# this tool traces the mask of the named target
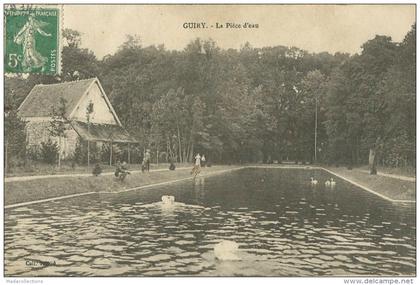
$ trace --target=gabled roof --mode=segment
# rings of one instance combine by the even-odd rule
[[[19,108],[19,114],[23,117],[50,117],[54,108],[58,109],[60,105],[60,98],[64,98],[67,102],[66,103],[67,110],[65,116],[69,116],[76,107],[80,100],[87,90],[96,79],[95,77],[90,79],[46,85],[41,84],[34,86]]]
[[[92,85],[96,83],[104,96],[103,97],[107,105],[114,117],[118,125],[122,126],[122,125],[106,94],[97,78],[88,79],[47,85],[40,84],[35,86],[34,87],[22,103],[18,110],[21,117],[51,117],[54,108],[57,109],[60,107],[60,98],[64,98],[66,101],[66,113],[65,115],[67,119],[72,119],[71,117],[87,92]]]
[[[46,85],[40,84],[34,87],[22,103],[18,110],[21,117],[52,117],[53,108],[59,109],[60,105],[60,98],[66,99],[66,118],[69,119],[72,126],[82,139],[92,141],[132,142],[133,143],[137,142],[123,127],[117,115],[97,78],[92,78],[83,80]],[[95,82],[96,82],[103,95],[105,101],[116,121],[118,125],[106,124],[99,124],[91,123],[88,130],[87,123],[72,119],[72,116],[75,112],[77,107],[80,103],[89,89]]]

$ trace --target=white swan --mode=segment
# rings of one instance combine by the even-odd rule
[[[236,260],[240,260],[236,253],[237,253],[239,246],[236,242],[232,241],[224,240],[219,243],[215,245],[214,250],[215,257],[220,260],[231,260],[229,261]]]
[[[317,185],[318,183],[317,179],[316,181],[312,176],[311,179],[311,185]]]
[[[336,185],[336,180],[335,182],[333,178],[329,179],[332,181],[330,183],[331,187],[335,187]]]
[[[175,201],[175,200],[174,196],[164,195],[161,198],[161,199],[163,203],[163,204],[168,205],[173,205]]]
[[[331,183],[328,179],[326,182],[325,180],[325,185],[326,187],[330,187],[331,185]]]

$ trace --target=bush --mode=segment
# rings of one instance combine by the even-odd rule
[[[84,141],[79,138],[78,138],[73,156],[75,162],[80,165],[84,165],[87,164],[87,157],[88,153],[87,148],[87,141]],[[95,163],[99,161],[100,161],[100,151],[95,142],[90,142],[89,150],[90,162],[91,163]]]
[[[40,150],[40,146],[39,145],[35,145],[33,146],[29,146],[27,149],[26,154],[28,159],[34,161],[38,161],[42,160],[42,154]]]
[[[11,167],[15,167],[21,165],[25,163],[26,147],[26,133],[25,128],[27,123],[21,119],[18,115],[16,109],[8,113],[4,118],[4,144],[6,155],[7,160],[5,161],[6,165],[5,164],[6,168]]]
[[[102,172],[102,170],[99,164],[100,163],[96,163],[94,168],[92,172],[93,175],[96,176],[100,175]]]
[[[50,138],[47,142],[42,142],[41,145],[41,157],[43,161],[50,164],[54,164],[58,155],[59,148],[56,142],[52,142]]]
[[[390,139],[385,143],[381,152],[381,160],[382,164],[391,167],[400,167],[415,166],[415,142],[411,142],[406,134],[403,133]]]
[[[109,143],[104,143],[102,146],[101,152],[100,153],[101,161],[108,164],[109,163],[110,155],[110,147]],[[118,145],[114,143],[112,149],[112,163],[114,163],[118,160],[123,160],[123,155],[124,155],[123,151]]]

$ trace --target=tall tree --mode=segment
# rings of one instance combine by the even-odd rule
[[[69,29],[64,29],[63,36],[66,41],[67,45],[63,46],[62,57],[62,73],[59,79],[61,81],[71,81],[75,80],[91,78],[99,76],[100,70],[99,63],[96,57],[92,51],[80,47],[82,43],[81,40],[81,36],[79,32]]]
[[[52,113],[50,124],[50,132],[51,136],[58,138],[58,167],[61,167],[61,157],[63,152],[62,147],[62,140],[66,138],[66,132],[69,128],[69,122],[66,117],[67,107],[67,100],[61,97],[60,96],[59,104],[58,108],[53,108]]]
[[[89,169],[90,163],[90,135],[91,121],[91,117],[94,111],[94,103],[90,101],[87,106],[86,109],[86,118],[88,130],[88,135],[89,137],[87,139],[87,165]]]
[[[20,118],[19,114],[15,108],[10,109],[5,111],[4,124],[4,132],[5,162],[5,172],[7,173],[10,167],[10,166],[18,164],[22,160],[26,161],[26,122]],[[15,104],[11,104],[12,106]]]

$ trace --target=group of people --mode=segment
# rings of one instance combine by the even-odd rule
[[[127,163],[124,161],[121,163],[118,159],[115,174],[116,177],[122,181],[124,180],[126,176],[131,173],[128,170]],[[145,171],[150,172],[151,153],[149,149],[147,149],[144,155],[142,162],[141,169],[143,173]],[[169,169],[171,170],[175,170],[175,165],[171,159]]]
[[[118,160],[116,165],[115,176],[121,181],[123,181],[130,172],[128,170],[128,166],[126,162],[124,160],[122,163]],[[143,159],[141,168],[142,172],[147,171],[149,172],[150,170],[150,162],[151,158],[150,151],[151,150],[147,149]]]
[[[200,165],[201,167],[205,167],[206,165],[206,159],[204,154],[200,156],[200,155],[198,152],[197,155],[195,157],[195,163]]]
[[[191,169],[191,174],[195,177],[201,172],[201,168],[206,166],[206,159],[205,154],[201,155],[197,153],[194,159],[194,166],[192,170]],[[128,167],[126,162],[124,160],[122,163],[118,160],[116,165],[115,176],[121,181],[123,181],[130,172],[128,171]],[[143,158],[141,168],[142,172],[146,171],[149,172],[150,170],[150,166],[151,156],[150,151],[151,150],[147,149]],[[175,170],[175,165],[172,159],[171,158],[170,163],[169,170]]]

